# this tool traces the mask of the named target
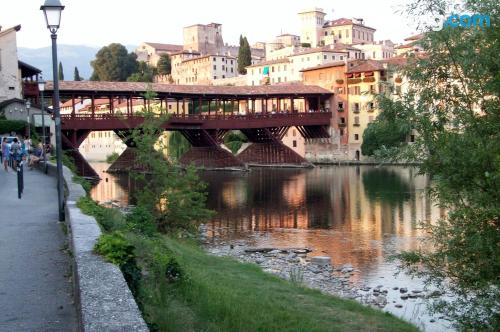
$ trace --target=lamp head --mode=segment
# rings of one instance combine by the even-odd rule
[[[44,4],[40,8],[40,10],[43,10],[45,16],[47,27],[52,34],[56,33],[60,26],[61,17],[61,13],[64,8],[61,4],[59,0],[46,0]]]
[[[42,76],[41,75],[38,81],[38,87],[39,91],[43,92],[45,89],[46,82],[44,81]]]

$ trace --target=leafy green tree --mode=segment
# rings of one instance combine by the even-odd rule
[[[498,1],[482,0],[464,0],[460,9],[462,13],[481,13],[490,15],[491,27],[446,27],[439,31],[427,28],[422,24],[425,35],[421,43],[425,50],[425,56],[411,56],[402,72],[409,80],[408,90],[396,102],[385,96],[380,96],[382,113],[394,113],[417,133],[415,143],[398,147],[396,155],[387,149],[386,157],[421,162],[420,171],[433,177],[433,186],[430,193],[436,202],[447,211],[447,215],[435,223],[422,222],[422,226],[429,234],[420,250],[405,252],[400,255],[403,267],[413,274],[422,277],[429,285],[433,285],[454,295],[450,300],[437,299],[430,303],[433,310],[447,315],[458,329],[470,331],[489,330],[500,331],[500,203],[500,77],[499,42],[500,32],[498,28],[500,5]],[[413,0],[408,9],[409,16],[415,18],[445,18],[457,9],[452,6],[453,2],[445,0]]]
[[[127,49],[122,45],[118,43],[113,43],[102,48],[97,52],[95,60],[90,63],[93,68],[93,73],[90,80],[103,81],[126,81],[133,73],[137,72],[138,65],[135,53],[128,53]]]
[[[58,71],[58,79],[61,81],[65,80],[64,79],[64,74],[63,67],[61,62],[59,62]]]
[[[211,217],[213,212],[205,208],[206,198],[206,186],[198,177],[195,169],[191,167],[184,169],[173,164],[166,159],[165,154],[167,148],[162,137],[164,131],[161,127],[162,123],[168,120],[166,116],[158,118],[158,112],[147,107],[144,111],[145,122],[133,131],[132,136],[136,146],[136,156],[138,163],[153,176],[146,176],[143,171],[135,174],[136,178],[144,184],[143,190],[137,195],[138,205],[151,213],[154,217],[158,230],[162,232],[196,232],[199,223]],[[148,93],[147,98],[152,96]]]
[[[157,64],[157,69],[159,74],[162,75],[167,75],[171,74],[171,60],[169,55],[167,54],[162,54]]]
[[[75,65],[74,72],[74,81],[81,81],[83,78],[79,75],[79,71],[77,67]]]
[[[154,76],[156,73],[156,69],[150,66],[145,62],[144,61],[140,61],[137,67],[137,71],[135,72],[127,78],[127,81],[132,82],[153,82]]]
[[[251,49],[248,41],[247,38],[240,35],[240,45],[238,55],[238,72],[241,74],[246,74],[246,67],[250,65],[251,65]]]

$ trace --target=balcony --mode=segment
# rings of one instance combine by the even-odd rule
[[[23,82],[22,86],[23,88],[23,94],[24,98],[28,98],[32,97],[34,98],[38,98],[39,94],[38,86],[37,82]]]

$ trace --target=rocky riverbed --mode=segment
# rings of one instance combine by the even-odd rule
[[[411,320],[412,315],[418,318],[417,325],[427,331],[434,331],[449,330],[449,328],[437,329],[421,325],[433,324],[438,320],[447,325],[444,317],[431,317],[421,311],[415,312],[415,307],[420,307],[423,303],[425,298],[444,296],[441,292],[435,290],[431,291],[412,287],[397,287],[381,283],[375,286],[369,286],[353,278],[359,271],[349,263],[333,267],[329,256],[314,256],[313,248],[260,248],[248,247],[244,241],[213,241],[205,243],[205,249],[210,253],[217,256],[230,256],[242,262],[257,264],[266,272],[287,280],[334,295],[344,298],[356,300],[364,304],[391,312],[399,316],[405,316]],[[421,316],[426,316],[424,324]]]

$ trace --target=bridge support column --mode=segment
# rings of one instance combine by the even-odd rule
[[[282,143],[281,140],[289,127],[277,127],[273,128],[246,129],[242,131],[247,137],[252,144],[239,154],[237,156],[238,159],[246,164],[263,166],[272,165],[287,165],[312,166],[306,160],[294,151]]]
[[[179,132],[189,141],[192,146],[189,151],[184,154],[179,160],[182,165],[192,165],[199,167],[211,169],[220,168],[243,168],[246,166],[234,156],[231,152],[220,147],[220,142],[222,142],[225,131],[215,130],[191,129],[184,129]]]
[[[79,151],[79,147],[89,134],[91,130],[64,130],[62,133],[62,138],[63,148],[64,152],[72,158],[75,164],[77,171],[78,175],[85,177],[99,178],[97,173],[86,160],[83,156]]]

